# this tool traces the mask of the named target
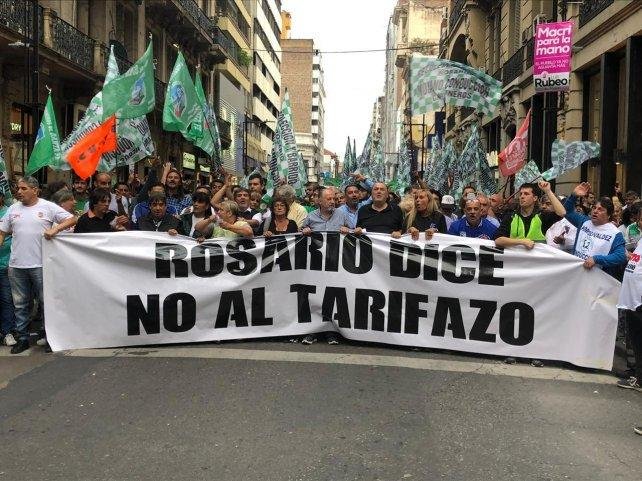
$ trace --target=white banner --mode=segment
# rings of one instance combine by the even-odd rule
[[[417,346],[515,357],[559,360],[590,368],[611,369],[617,321],[616,305],[620,283],[597,269],[585,270],[580,259],[544,245],[537,245],[532,251],[516,248],[503,251],[489,241],[436,234],[431,241],[394,240],[385,235],[345,236],[335,233],[232,240],[211,240],[199,246],[193,239],[149,232],[63,235],[44,243],[44,299],[47,337],[53,350],[175,343],[295,335],[335,330],[348,339],[411,346]]]

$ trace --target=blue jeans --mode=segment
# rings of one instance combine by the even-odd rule
[[[42,306],[43,294],[43,286],[42,267],[32,268],[15,268],[9,267],[8,274],[10,280],[16,320],[16,332],[19,339],[29,339],[29,328],[32,302],[38,299]]]
[[[3,336],[15,330],[16,324],[15,311],[12,296],[12,291],[8,275],[8,268],[0,269],[0,335]]]

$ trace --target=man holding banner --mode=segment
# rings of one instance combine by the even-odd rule
[[[77,218],[57,205],[38,197],[39,183],[34,177],[29,177],[18,180],[19,202],[11,206],[0,222],[0,248],[3,244],[7,235],[12,234],[12,248],[9,264],[9,277],[15,309],[18,342],[11,349],[11,354],[17,354],[29,349],[29,326],[31,305],[35,298],[43,302],[42,237],[50,239],[59,233],[75,225]]]
[[[591,185],[585,182],[576,186],[572,194],[565,200],[566,217],[578,230],[574,251],[575,255],[584,260],[584,268],[591,269],[597,265],[607,273],[615,277],[620,269],[625,265],[627,260],[625,246],[625,241],[622,233],[610,220],[614,210],[612,199],[603,196],[592,208],[590,217],[576,212],[574,208],[577,197],[587,196]]]

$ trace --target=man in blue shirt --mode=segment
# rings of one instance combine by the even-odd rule
[[[305,236],[314,231],[318,232],[331,231],[335,232],[348,233],[348,218],[345,212],[339,209],[335,209],[334,189],[330,188],[322,189],[318,199],[318,204],[319,208],[309,213],[303,223],[302,232]]]
[[[493,239],[497,226],[493,225],[488,219],[482,216],[482,209],[479,199],[467,200],[464,209],[465,215],[460,219],[452,223],[448,230],[448,234],[464,237],[468,237],[486,239]]]

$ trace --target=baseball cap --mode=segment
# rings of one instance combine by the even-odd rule
[[[441,205],[450,205],[454,206],[455,205],[455,201],[453,196],[448,195],[444,195],[441,200]]]

